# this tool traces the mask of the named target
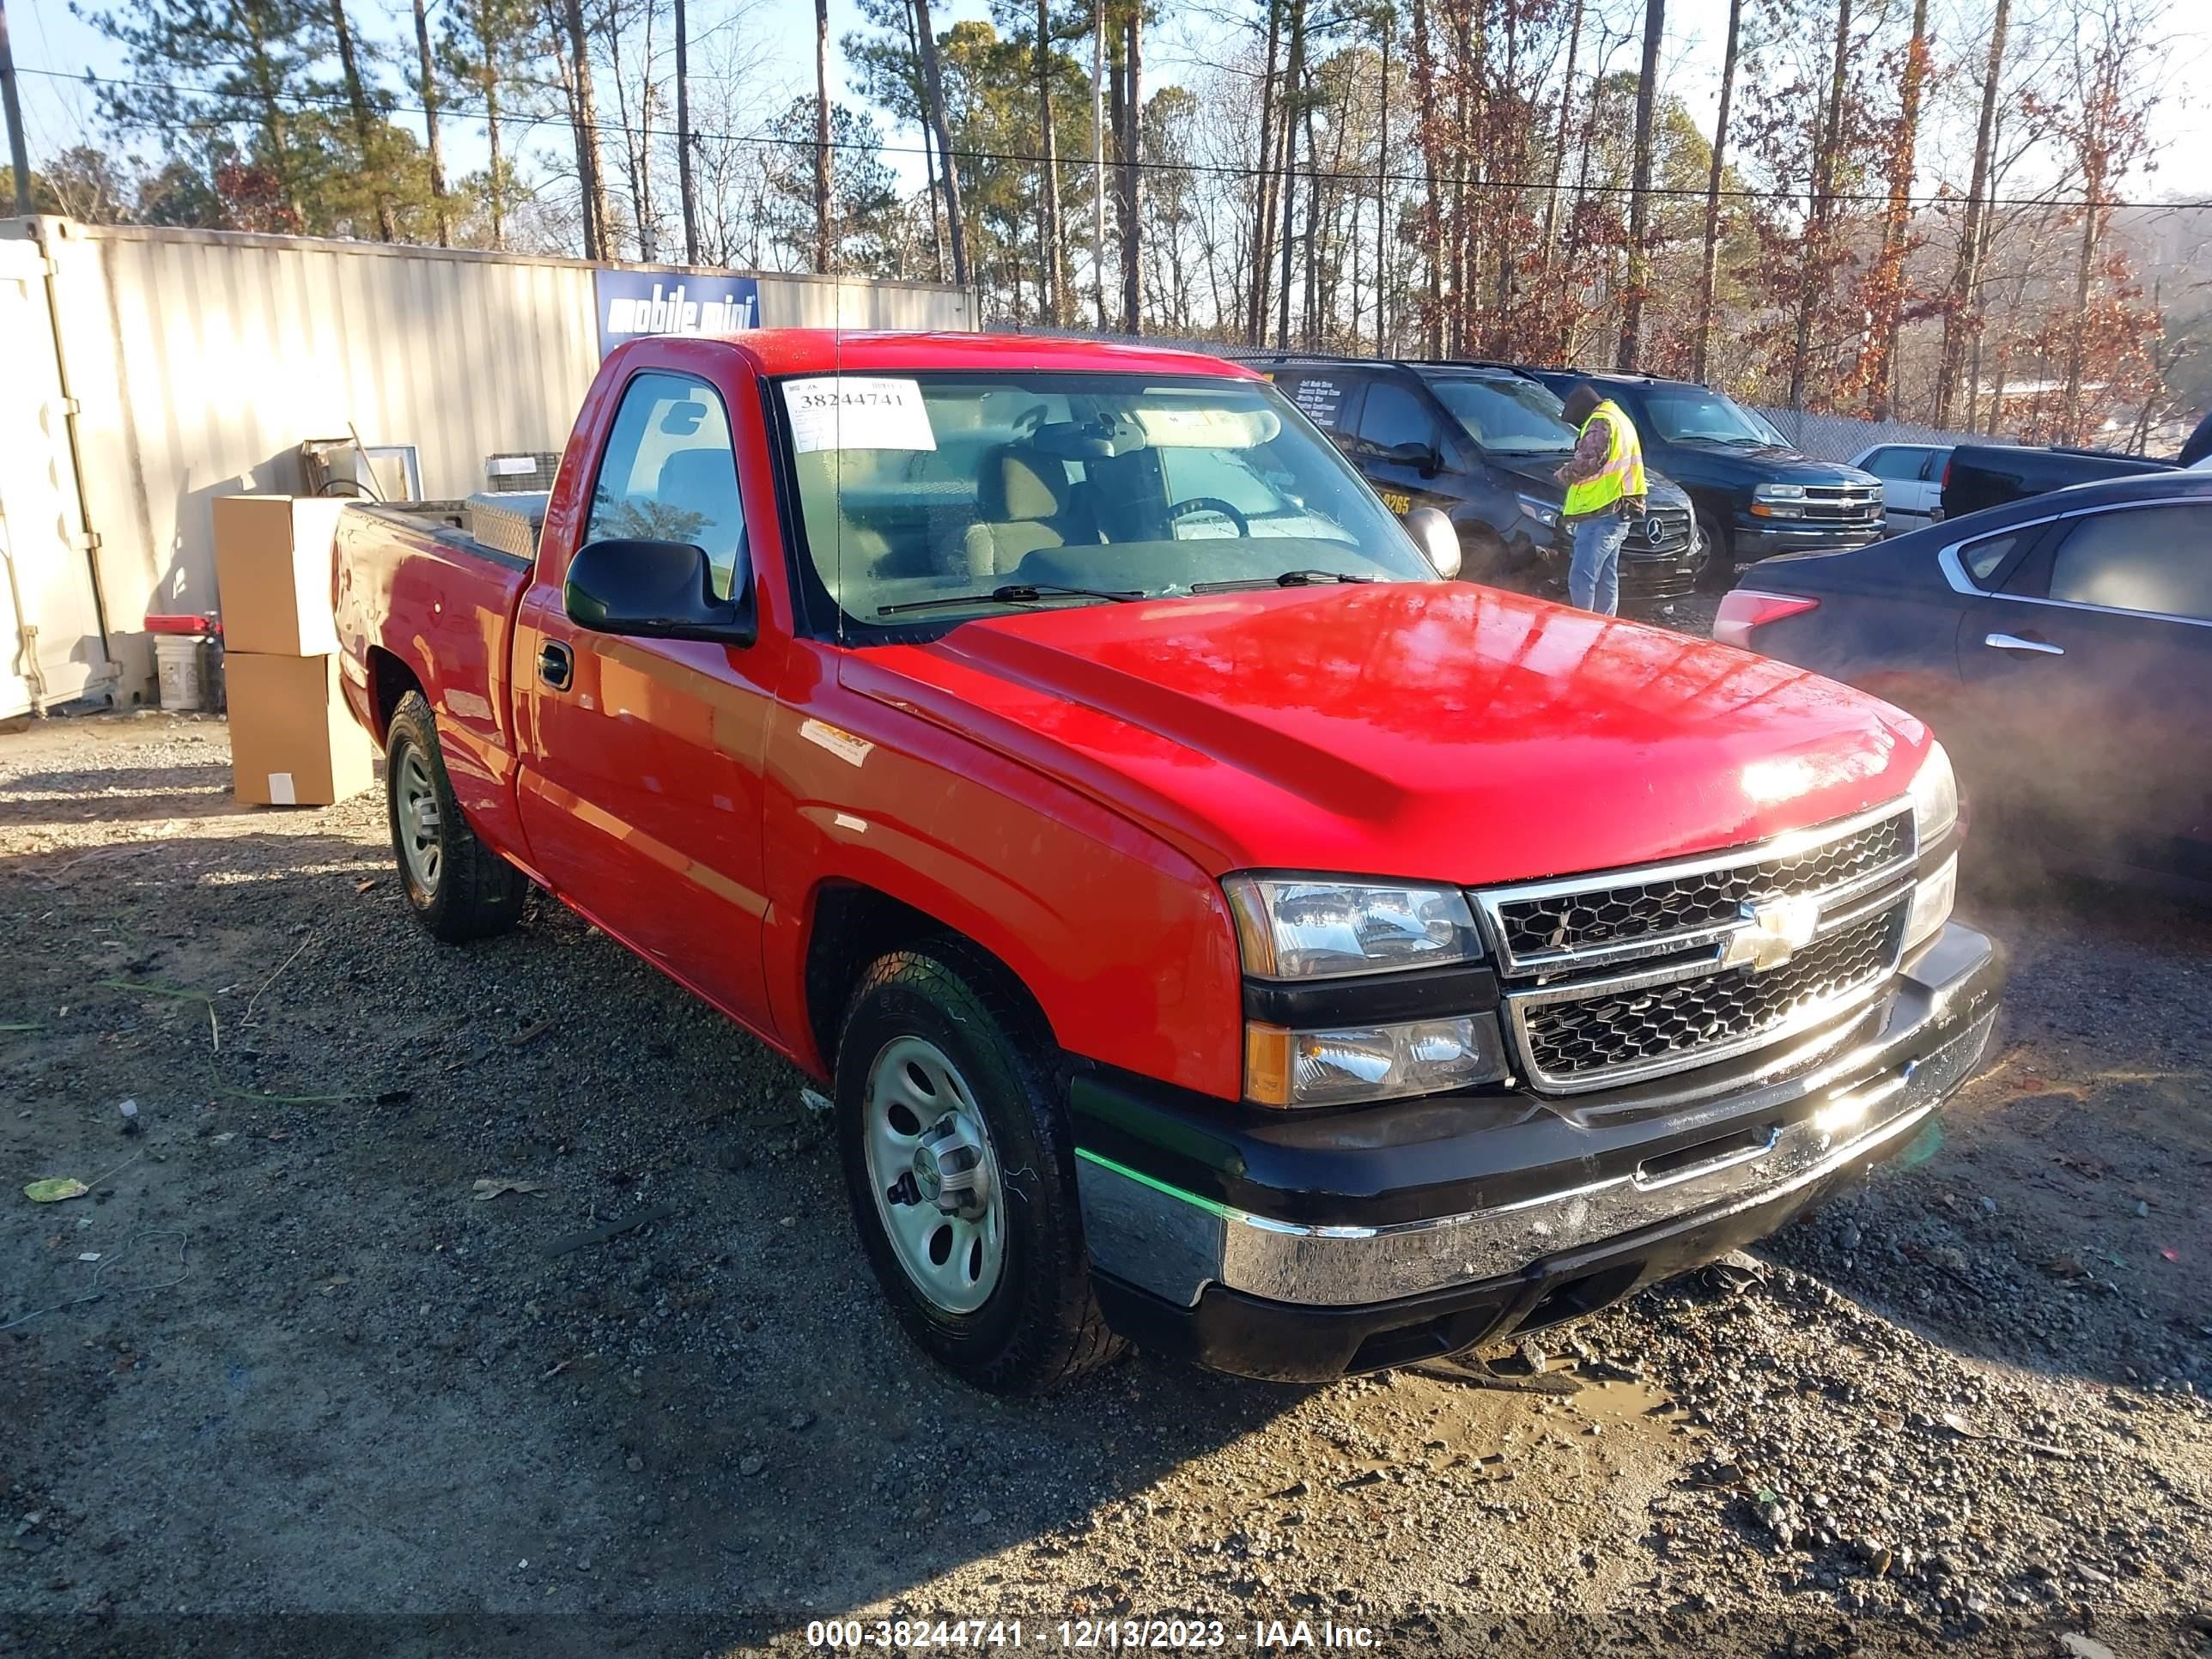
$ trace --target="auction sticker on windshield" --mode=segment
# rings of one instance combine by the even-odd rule
[[[799,454],[835,449],[933,451],[938,447],[917,380],[884,377],[827,376],[787,380],[782,388],[791,422],[793,448]]]

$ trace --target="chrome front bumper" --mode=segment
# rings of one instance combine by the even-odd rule
[[[1899,1147],[1983,1059],[1995,1022],[1995,950],[1978,934],[1954,927],[1905,968],[1879,1006],[1853,1022],[1844,1041],[1813,1061],[1654,1123],[1655,1144],[1692,1115],[1703,1134],[1688,1152],[1655,1156],[1533,1196],[1438,1216],[1373,1225],[1313,1224],[1271,1218],[1183,1189],[1087,1147],[1079,1147],[1077,1170],[1091,1254],[1099,1272],[1164,1302],[1189,1309],[1213,1285],[1281,1304],[1342,1309],[1396,1300],[1521,1273],[1542,1260],[1669,1224],[1712,1224],[1809,1191],[1840,1171]]]

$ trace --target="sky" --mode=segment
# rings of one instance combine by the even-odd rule
[[[26,128],[34,170],[43,155],[96,135],[95,100],[74,76],[125,73],[119,50],[70,11],[67,0],[8,0],[10,38],[21,77]],[[2166,41],[2160,57],[2166,97],[2155,116],[2156,172],[2129,181],[2130,195],[2161,198],[2185,192],[2201,200],[2212,189],[2212,96],[2204,90],[2212,76],[2212,7],[2203,0],[2166,0]],[[1729,0],[1668,0],[1667,48],[1662,62],[1666,89],[1680,97],[1697,124],[1710,132],[1716,111]],[[812,86],[813,9],[802,0],[750,0],[745,27],[763,33],[774,95],[758,100],[769,111]],[[1205,61],[1210,24],[1189,21],[1168,25],[1148,36],[1145,67],[1152,88],[1180,80]],[[349,10],[359,29],[412,49],[409,15],[386,0],[356,0]],[[833,97],[849,96],[836,41],[861,24],[855,0],[830,0]],[[483,164],[482,131],[449,122],[445,133],[450,167],[458,173]],[[953,20],[988,17],[988,0],[938,0],[933,9],[942,28]],[[726,18],[733,0],[691,0],[692,27],[702,33]],[[887,157],[913,186],[921,185],[919,154],[895,153]],[[2071,0],[2016,0],[2015,15],[2056,10]],[[1636,53],[1632,46],[1615,52],[1613,67],[1633,68]],[[893,143],[918,147],[918,134],[888,134]],[[1182,18],[1196,19],[1195,9],[1183,8]]]

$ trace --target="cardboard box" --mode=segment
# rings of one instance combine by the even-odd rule
[[[247,805],[325,805],[350,798],[374,787],[374,747],[344,702],[336,654],[300,657],[228,652],[225,658],[235,799]]]
[[[216,574],[226,647],[230,652],[306,658],[335,653],[338,647],[332,617],[333,539],[343,499],[274,495],[217,496],[213,504]]]

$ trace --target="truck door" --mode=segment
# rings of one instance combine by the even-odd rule
[[[704,641],[647,640],[595,634],[570,621],[562,603],[566,557],[543,556],[519,611],[514,649],[524,829],[538,866],[564,897],[694,988],[759,1030],[773,1030],[764,990],[762,758],[769,709],[771,666],[758,651]],[[680,539],[702,547],[724,597],[750,579],[751,568],[727,407],[716,388],[690,374],[646,365],[625,383],[586,494],[572,504],[580,526],[571,538],[546,531],[548,550],[614,538]]]
[[[2097,511],[2057,524],[2002,578],[1997,590],[1969,604],[1959,639],[1960,668],[1975,712],[1978,740],[2005,757],[2012,788],[2068,854],[2084,861],[2212,879],[2212,503],[2173,501]]]

